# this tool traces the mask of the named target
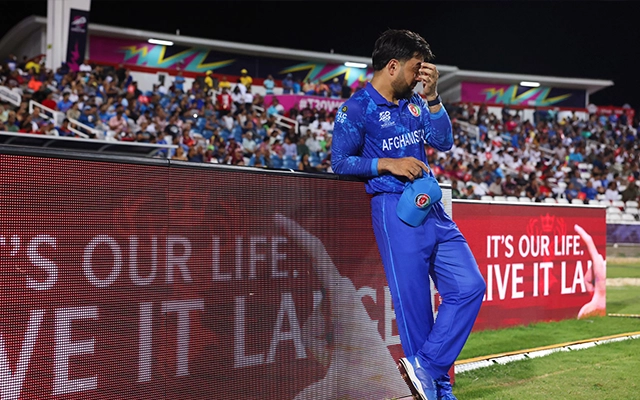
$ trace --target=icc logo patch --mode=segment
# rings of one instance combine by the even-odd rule
[[[423,193],[417,195],[414,200],[415,204],[418,208],[423,209],[429,206],[431,201],[429,195]]]
[[[412,103],[411,102],[408,106],[408,108],[411,114],[415,117],[419,117],[421,113],[420,107]]]

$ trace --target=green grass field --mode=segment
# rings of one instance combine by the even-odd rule
[[[640,259],[636,258],[616,258],[607,261],[607,278],[640,278]]]
[[[497,365],[457,374],[454,392],[459,399],[516,399],[520,400],[549,399],[640,399],[640,381],[636,372],[640,369],[640,339],[636,339],[602,345],[582,350],[554,353],[545,357]],[[460,356],[459,360],[618,334],[640,331],[640,319],[608,316],[583,320],[568,320],[556,322],[534,324],[498,330],[473,332]],[[607,313],[640,314],[640,286],[616,286],[607,288]],[[640,278],[640,258],[616,258],[608,261],[607,278]]]

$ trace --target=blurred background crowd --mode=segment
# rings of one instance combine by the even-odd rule
[[[36,60],[18,60],[13,55],[0,64],[0,84],[21,95],[20,107],[0,101],[0,131],[167,145],[177,145],[175,149],[164,149],[156,155],[177,160],[330,173],[331,142],[335,110],[293,107],[285,111],[275,93],[309,95],[345,99],[367,83],[361,80],[353,89],[337,78],[326,82],[294,81],[290,75],[278,82],[268,75],[260,88],[255,88],[248,70],[239,70],[239,78],[233,82],[208,72],[187,87],[181,71],[168,82],[155,84],[152,90],[142,91],[127,68],[82,64],[79,72],[73,72],[64,64],[55,71],[47,70]],[[482,104],[444,104],[454,125],[454,147],[446,153],[427,148],[429,164],[440,182],[451,184],[453,197],[458,199],[582,203],[603,203],[611,206],[607,218],[638,218],[637,205],[640,194],[640,156],[637,119],[631,120],[626,114],[599,115],[595,113],[564,113],[562,117],[557,109],[536,110],[531,118],[525,118],[523,110],[504,107],[498,112]],[[271,100],[265,105],[265,94]],[[63,118],[52,118],[54,113]]]

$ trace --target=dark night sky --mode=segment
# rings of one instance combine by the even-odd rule
[[[631,104],[636,110],[640,108],[640,67],[640,24],[638,20],[639,3],[624,1],[608,1],[592,2],[562,1],[414,2],[352,2],[264,1],[260,2],[182,1],[119,1],[93,0],[90,22],[170,33],[179,29],[182,35],[325,52],[333,50],[337,53],[369,57],[376,37],[387,28],[403,28],[417,31],[427,39],[437,57],[435,63],[457,66],[462,69],[612,80],[616,86],[600,91],[590,98],[597,105],[616,105]],[[46,15],[46,0],[37,1],[3,2],[0,18],[0,36],[21,19],[31,14]]]

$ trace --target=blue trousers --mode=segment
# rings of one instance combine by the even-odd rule
[[[470,333],[480,308],[486,285],[468,244],[456,225],[446,213],[441,202],[435,203],[423,224],[414,228],[401,221],[396,214],[396,206],[401,194],[378,194],[371,201],[373,227],[393,302],[400,339],[405,356],[418,356],[432,377],[436,379],[446,375],[460,353]],[[430,275],[443,300],[434,323],[431,302]]]

